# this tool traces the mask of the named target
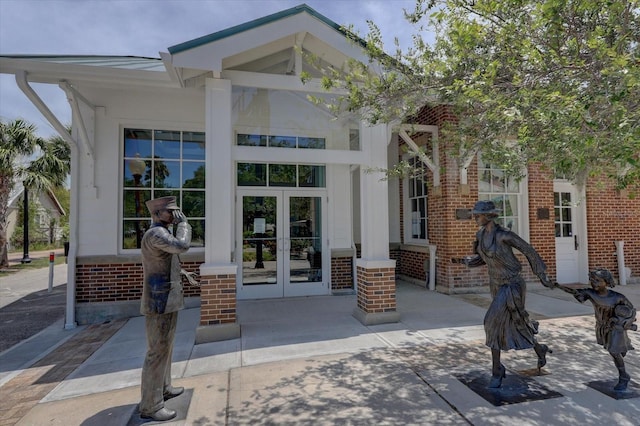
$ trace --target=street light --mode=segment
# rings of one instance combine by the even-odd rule
[[[141,178],[146,170],[146,164],[144,160],[140,159],[140,154],[136,152],[135,156],[136,158],[128,161],[128,166],[133,176],[134,180],[134,185],[136,188],[141,186]],[[136,189],[134,193],[135,203],[135,210],[136,218],[139,218],[141,213],[140,190]],[[136,243],[136,247],[139,248],[141,247],[141,235],[139,221],[137,220],[135,221]]]

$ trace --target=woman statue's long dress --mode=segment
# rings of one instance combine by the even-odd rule
[[[533,271],[545,286],[554,287],[546,274],[546,266],[534,248],[513,232],[495,223],[493,219],[497,217],[499,212],[492,201],[478,201],[472,212],[480,228],[476,235],[474,246],[475,255],[460,260],[469,267],[487,265],[490,279],[489,283],[492,300],[484,319],[484,326],[486,337],[486,344],[492,351],[492,377],[488,387],[499,388],[505,375],[505,368],[500,361],[501,350],[517,350],[533,348],[538,356],[538,370],[546,364],[546,354],[551,352],[547,346],[538,343],[535,336],[538,332],[538,323],[530,319],[529,315],[525,308],[526,284],[521,275],[522,266],[514,254],[513,249],[520,251],[527,259]]]

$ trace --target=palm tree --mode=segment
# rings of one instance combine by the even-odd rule
[[[37,193],[43,190],[56,188],[63,185],[70,171],[70,148],[62,137],[54,137],[46,140],[36,136],[36,126],[20,119],[9,122],[0,121],[0,268],[8,267],[8,263],[6,223],[8,208],[9,195],[16,181],[22,181],[24,187]],[[36,155],[36,159],[20,164],[19,160]]]

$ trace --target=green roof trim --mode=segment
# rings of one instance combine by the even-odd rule
[[[343,34],[352,38],[360,44],[364,44],[364,41],[357,37],[348,33],[342,26],[327,18],[305,4],[301,4],[292,8],[288,9],[242,24],[182,43],[172,46],[168,48],[170,54],[176,54],[208,43],[226,38],[242,32],[250,30],[276,21],[291,16],[306,12]]]

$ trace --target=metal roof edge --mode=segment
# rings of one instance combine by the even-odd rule
[[[0,58],[4,58],[27,59],[48,58],[46,59],[63,58],[105,58],[103,59],[112,58],[126,58],[141,59],[158,61],[162,61],[162,58],[156,58],[140,56],[128,55],[103,55],[69,54],[0,54]]]

